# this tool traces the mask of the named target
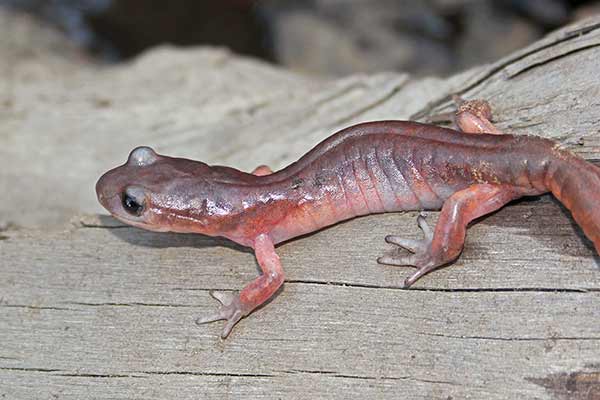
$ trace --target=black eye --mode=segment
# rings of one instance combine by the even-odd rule
[[[144,197],[142,192],[142,195],[131,193],[137,190],[128,190],[123,191],[122,198],[122,204],[125,210],[130,214],[136,216],[140,216],[144,210]]]

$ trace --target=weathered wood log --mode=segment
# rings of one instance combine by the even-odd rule
[[[389,232],[419,237],[415,213],[370,216],[343,223],[278,247],[287,275],[285,286],[272,302],[242,321],[226,341],[219,339],[221,324],[195,326],[194,318],[216,308],[208,293],[212,289],[237,290],[258,274],[253,254],[224,240],[194,235],[158,234],[123,226],[107,216],[73,214],[99,212],[93,193],[94,180],[104,170],[123,161],[131,146],[143,143],[153,145],[159,152],[233,165],[248,170],[260,163],[282,166],[340,127],[373,119],[423,119],[432,114],[449,110],[451,94],[491,101],[499,127],[513,133],[542,135],[564,141],[587,159],[600,160],[600,17],[570,26],[494,64],[475,68],[452,78],[414,80],[402,73],[351,77],[339,81],[315,82],[217,50],[154,50],[127,66],[110,68],[68,64],[69,75],[34,67],[31,60],[6,64],[11,82],[5,108],[0,110],[1,219],[17,227],[0,232],[0,398],[358,398],[455,399],[463,398],[600,399],[600,259],[563,207],[548,196],[512,204],[471,227],[464,254],[453,266],[428,275],[408,291],[399,287],[408,270],[376,264],[375,259],[389,248],[382,239]]]

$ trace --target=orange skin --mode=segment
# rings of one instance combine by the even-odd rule
[[[389,235],[385,240],[409,251],[407,256],[385,256],[378,259],[381,264],[412,266],[417,270],[404,281],[406,288],[428,272],[454,261],[462,252],[468,223],[520,197],[552,192],[572,213],[573,217],[600,252],[600,212],[595,210],[600,196],[600,169],[563,149],[555,142],[538,137],[504,135],[490,123],[491,111],[485,101],[471,101],[460,104],[455,120],[461,131],[412,122],[382,121],[361,124],[342,130],[319,144],[294,164],[274,173],[267,166],[260,166],[251,174],[227,167],[211,166],[201,162],[159,155],[146,146],[133,149],[126,163],[104,174],[95,186],[99,201],[116,218],[126,223],[149,230],[198,233],[224,237],[254,249],[262,274],[243,288],[239,295],[223,292],[210,293],[223,304],[214,314],[198,319],[198,323],[227,320],[221,337],[226,338],[236,323],[270,298],[284,282],[284,273],[274,247],[278,243],[360,215],[409,210],[442,210],[437,224],[432,230],[421,215],[417,221],[424,233],[424,239],[419,241]]]

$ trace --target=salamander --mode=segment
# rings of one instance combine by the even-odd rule
[[[212,291],[212,296],[221,303],[217,311],[197,320],[199,324],[226,319],[222,337],[227,337],[236,323],[270,298],[284,282],[284,273],[274,245],[356,216],[378,213],[414,210],[441,210],[437,224],[432,229],[421,214],[416,220],[424,236],[422,240],[410,240],[394,235],[386,236],[386,241],[408,251],[404,254],[382,256],[377,261],[382,264],[412,266],[417,270],[404,281],[407,288],[428,272],[453,262],[462,252],[468,223],[498,209],[514,199],[550,192],[571,211],[572,216],[600,253],[600,169],[565,149],[558,143],[541,137],[504,134],[491,123],[491,111],[487,102],[476,100],[462,103],[454,119],[459,130],[409,121],[380,121],[363,123],[341,130],[320,143],[297,161],[275,173],[261,165],[252,174],[224,166],[213,166],[197,161],[160,155],[148,147],[139,147],[131,151],[126,163],[107,172],[97,181],[96,190],[99,201],[114,217],[133,226],[160,232],[169,231],[221,236],[253,249],[262,273],[238,293]]]

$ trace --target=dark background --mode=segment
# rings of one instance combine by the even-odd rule
[[[154,2],[139,0],[0,0],[0,5],[19,9],[37,16],[61,28],[77,43],[103,62],[118,62],[132,57],[150,47],[160,44],[225,46],[236,52],[261,58],[307,74],[326,76],[338,76],[352,73],[388,70],[407,71],[420,75],[429,74],[445,75],[480,63],[494,60],[537,39],[545,33],[566,23],[600,11],[600,1],[570,0],[447,0],[412,1],[402,0],[305,0],[289,1],[267,0],[230,0],[212,1],[182,0]]]

